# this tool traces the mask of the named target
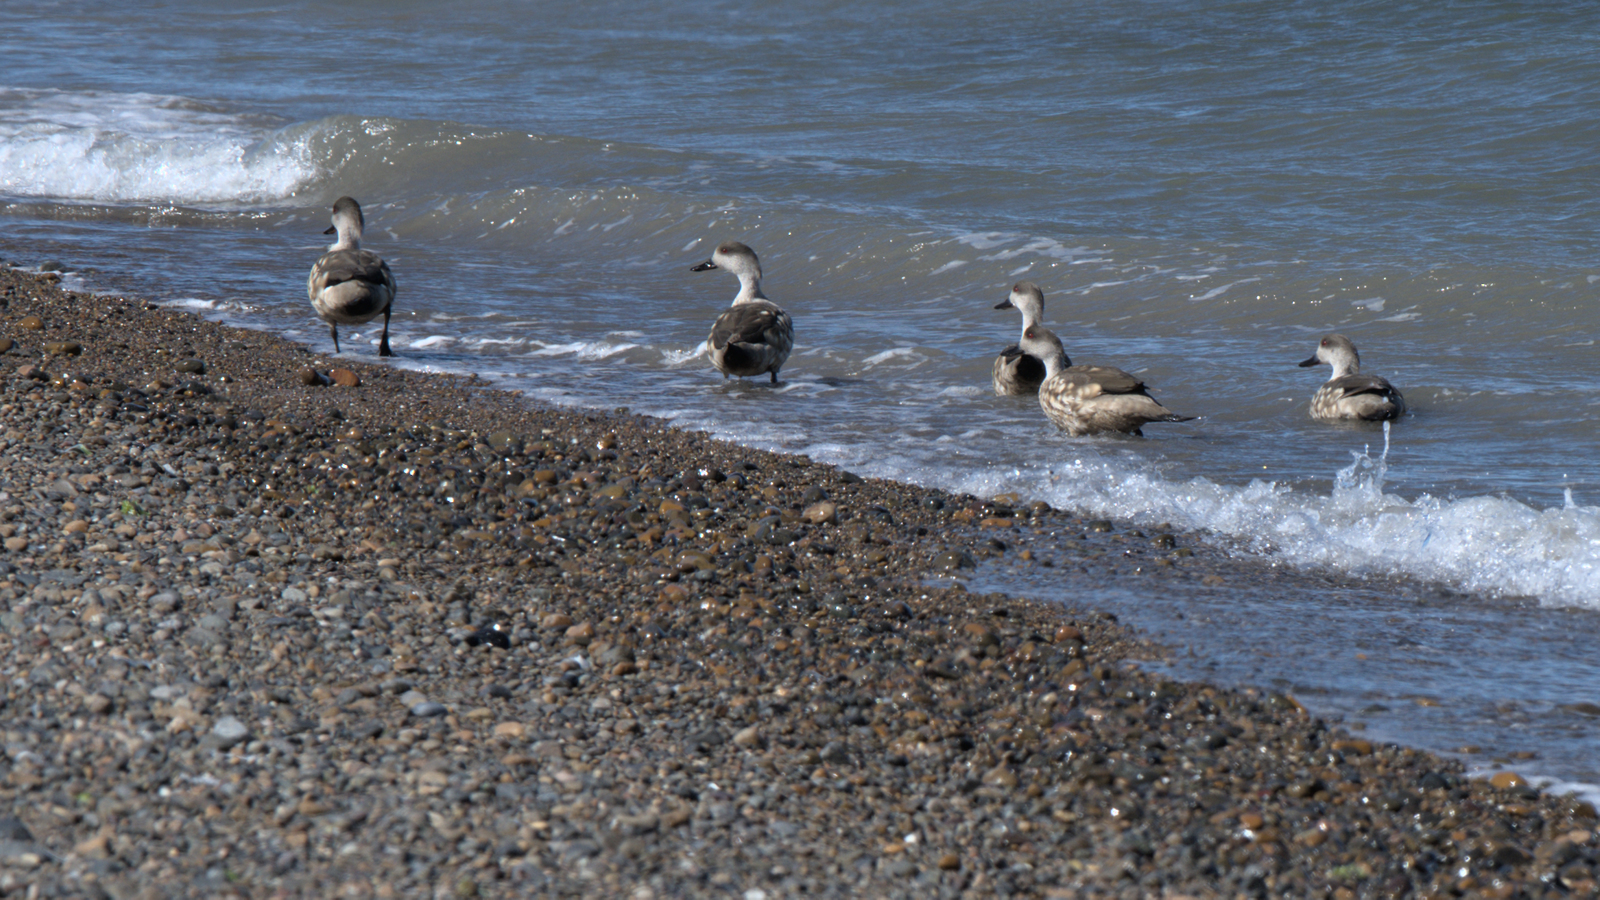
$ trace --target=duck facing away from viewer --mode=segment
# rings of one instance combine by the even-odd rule
[[[793,349],[793,326],[790,316],[763,294],[760,284],[762,270],[755,252],[742,242],[728,241],[719,245],[709,260],[692,267],[691,271],[726,270],[739,278],[740,288],[730,307],[717,318],[707,339],[707,345],[712,363],[724,376],[755,377],[767,372],[773,385],[778,382],[778,373]]]
[[[1074,437],[1105,432],[1119,432],[1141,436],[1141,427],[1148,422],[1182,422],[1195,417],[1179,415],[1164,407],[1148,394],[1144,382],[1119,368],[1103,366],[1072,366],[1057,335],[1040,325],[1034,325],[1024,330],[1019,345],[1020,351],[1043,360],[1047,375],[1038,390],[1038,401],[1047,418],[1058,427]]]
[[[1311,400],[1310,411],[1313,418],[1327,420],[1350,420],[1381,421],[1395,419],[1405,413],[1405,403],[1401,393],[1381,376],[1359,374],[1359,356],[1353,343],[1342,334],[1331,334],[1322,338],[1314,355],[1297,365],[1309,368],[1320,363],[1329,364],[1333,370],[1330,379],[1319,388]]]
[[[324,234],[338,234],[336,242],[312,266],[308,280],[308,295],[319,317],[329,324],[336,354],[340,352],[337,328],[339,324],[355,325],[366,323],[381,314],[385,325],[379,347],[379,357],[392,357],[388,335],[395,282],[388,266],[378,254],[359,248],[365,221],[360,206],[353,198],[347,196],[335,201],[332,212],[332,226]]]
[[[993,362],[992,381],[995,394],[1002,396],[1021,396],[1036,395],[1047,374],[1043,360],[1023,351],[1017,343],[1002,350]],[[1021,311],[1024,332],[1033,326],[1042,324],[1043,294],[1037,285],[1028,281],[1016,283],[1007,299],[995,305],[995,309],[1015,308]]]

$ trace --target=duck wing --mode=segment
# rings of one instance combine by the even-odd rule
[[[1075,385],[1088,396],[1099,394],[1121,395],[1134,394],[1148,395],[1145,385],[1140,379],[1118,368],[1105,366],[1081,365],[1069,367],[1061,371],[1061,376]]]
[[[312,269],[308,285],[309,293],[314,298],[325,289],[350,281],[356,281],[387,287],[391,294],[395,291],[395,282],[387,264],[378,254],[365,250],[337,250],[326,253],[318,259]]]
[[[792,344],[792,328],[787,314],[774,304],[759,301],[738,304],[729,308],[717,318],[708,338],[708,343],[713,349],[722,350],[734,344],[767,344],[785,349]]]
[[[1331,380],[1324,386],[1338,391],[1346,397],[1364,394],[1375,394],[1385,396],[1399,396],[1399,392],[1382,376],[1354,374]]]

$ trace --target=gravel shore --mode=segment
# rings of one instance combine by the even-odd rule
[[[1532,790],[1511,773],[1468,782],[1455,761],[1350,735],[1306,713],[1292,697],[1165,681],[1137,665],[1162,653],[1092,609],[966,592],[962,573],[1040,532],[1114,549],[1125,562],[1184,579],[1217,578],[1230,561],[1181,534],[1154,533],[1001,498],[982,500],[856,476],[806,459],[739,448],[626,414],[545,409],[472,380],[380,366],[364,347],[330,359],[270,334],[239,330],[131,299],[61,291],[55,276],[0,269],[0,798],[0,895],[35,897],[958,897],[1189,897],[1594,896],[1599,862],[1592,806]]]

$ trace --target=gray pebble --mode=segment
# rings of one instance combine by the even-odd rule
[[[225,750],[230,748],[246,740],[250,735],[250,729],[245,723],[233,716],[223,716],[216,721],[211,730],[211,735],[215,738],[218,747]]]
[[[440,703],[429,701],[425,701],[411,706],[409,710],[412,715],[419,718],[428,718],[440,716],[449,712],[446,706]]]

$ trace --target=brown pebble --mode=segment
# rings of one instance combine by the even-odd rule
[[[98,715],[106,712],[111,708],[112,704],[111,700],[103,695],[96,693],[85,695],[82,702],[85,709],[92,714]]]
[[[669,584],[663,587],[661,595],[663,600],[674,603],[679,603],[687,601],[690,597],[690,592],[685,586],[678,584]]]
[[[960,859],[956,854],[948,853],[940,857],[937,864],[941,870],[952,871],[960,868]]]
[[[53,355],[78,356],[82,354],[84,348],[80,343],[68,341],[61,341],[57,342],[47,342],[42,345],[42,349]]]
[[[1018,782],[1017,776],[1006,765],[999,765],[985,773],[982,779],[982,783],[1009,788],[1017,786]]]
[[[72,520],[64,527],[63,531],[68,534],[80,534],[88,531],[90,525],[86,520]]]
[[[1080,644],[1084,643],[1084,638],[1080,629],[1071,625],[1060,625],[1055,632],[1053,642],[1059,644],[1065,642],[1075,643]]]
[[[308,386],[324,386],[329,383],[328,378],[313,368],[308,368],[300,371],[299,378],[302,384]]]
[[[1332,744],[1332,749],[1350,755],[1366,755],[1372,753],[1372,746],[1370,742],[1362,739],[1335,740]]]
[[[327,376],[336,384],[343,387],[358,387],[361,383],[360,378],[353,371],[341,368],[331,370]]]
[[[29,315],[20,320],[19,327],[25,330],[36,331],[43,330],[44,324],[41,318],[35,315]]]
[[[568,628],[565,633],[568,640],[574,644],[586,645],[591,642],[595,634],[595,629],[592,623],[585,622]]]
[[[16,342],[9,338],[0,338],[0,355],[8,352],[15,348]]]
[[[804,511],[803,516],[807,521],[813,524],[832,524],[837,522],[837,507],[834,503],[827,501],[821,501],[810,506]]]
[[[565,614],[559,613],[552,613],[545,616],[541,622],[541,626],[548,629],[563,629],[571,627],[573,623],[572,619]]]
[[[1495,787],[1501,790],[1526,786],[1527,782],[1519,775],[1513,772],[1501,771],[1490,777],[1489,782]]]

